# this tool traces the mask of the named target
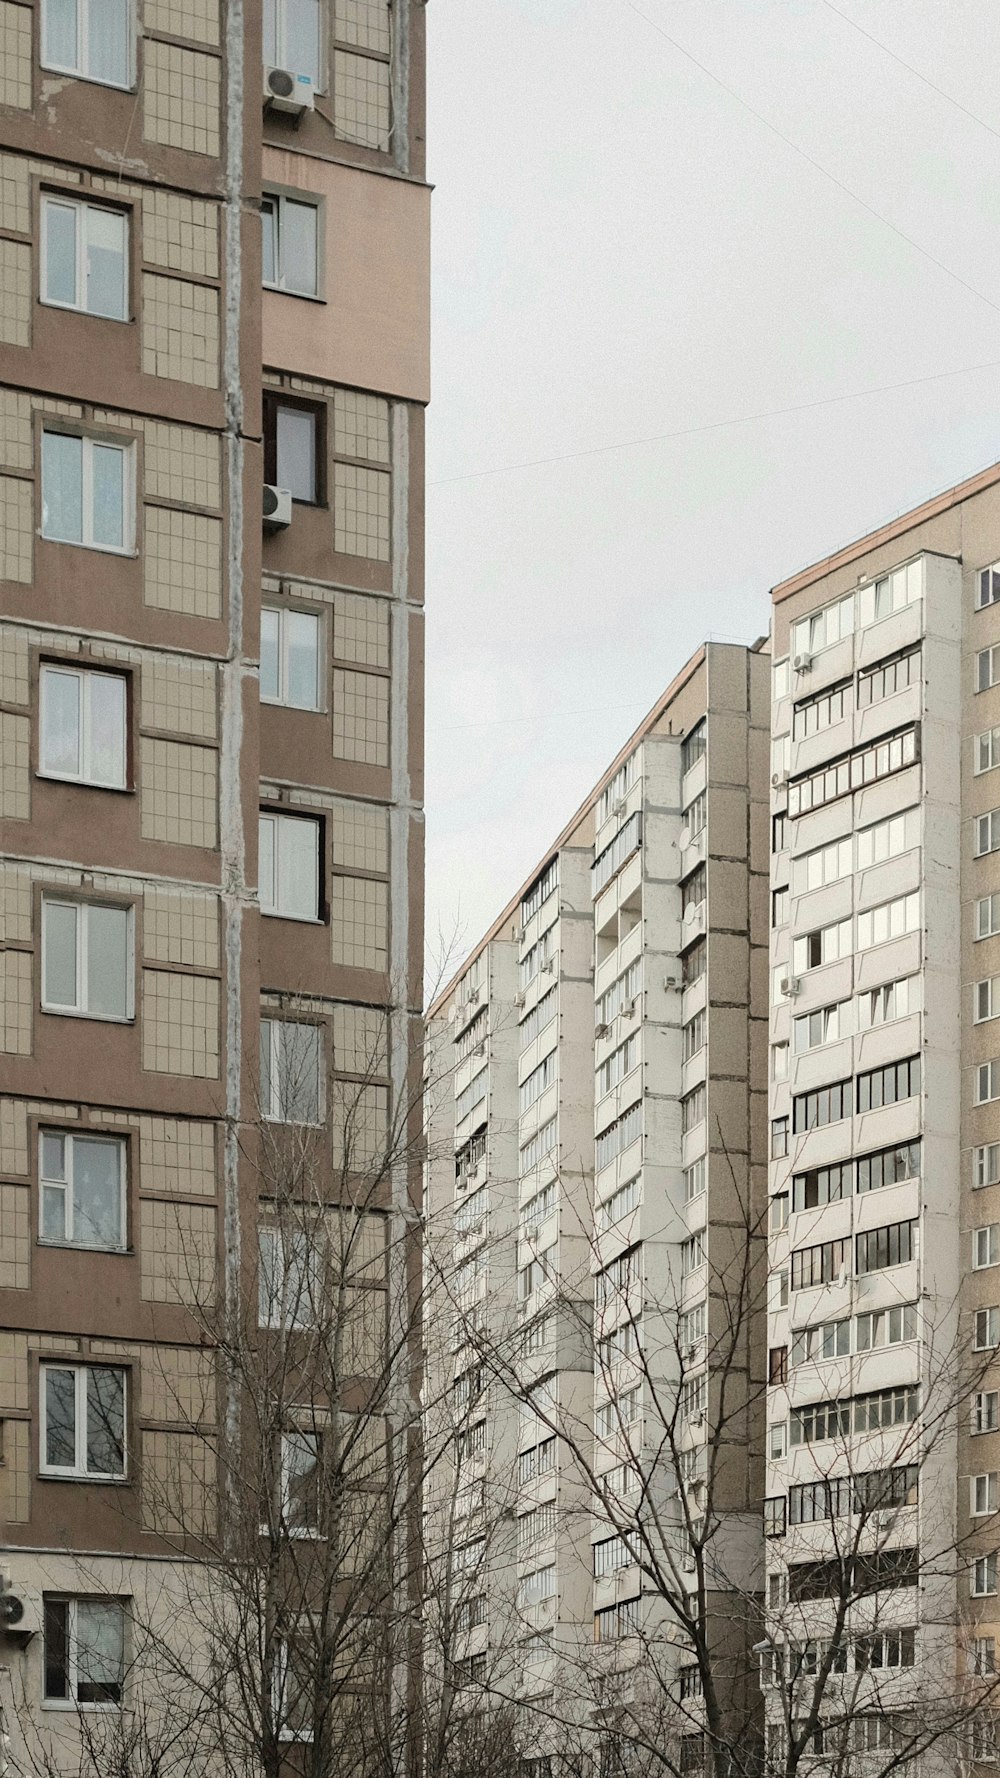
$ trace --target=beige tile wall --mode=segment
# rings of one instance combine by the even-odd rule
[[[216,278],[219,274],[219,211],[216,205],[163,190],[145,190],[142,195],[142,248],[144,263],[201,278]],[[215,13],[217,26],[217,7],[210,8]]]
[[[0,1183],[0,1288],[30,1289],[31,1241],[31,1195],[28,1187],[11,1183]]]
[[[330,1087],[329,1119],[335,1170],[346,1167],[349,1172],[361,1171],[386,1160],[388,1121],[388,1088],[380,1085],[361,1085],[348,1081],[334,1080]]]
[[[140,1392],[139,1413],[144,1420],[191,1427],[214,1424],[216,1417],[216,1384],[215,1357],[212,1351],[192,1347],[145,1346],[140,1349]]]
[[[219,293],[215,288],[153,273],[144,273],[142,279],[142,369],[149,374],[210,388],[219,387]]]
[[[341,138],[375,149],[387,150],[390,144],[390,123],[391,117],[389,68],[386,63],[335,49],[333,93],[335,130]]]
[[[214,1303],[216,1290],[216,1223],[214,1206],[142,1198],[140,1205],[140,1295],[147,1301],[184,1304],[191,1307],[207,1309]]]
[[[211,1533],[215,1498],[216,1462],[214,1448],[206,1436],[173,1430],[169,1432],[147,1430],[142,1433],[142,1519],[144,1528],[170,1538],[206,1535]]]
[[[0,579],[30,584],[32,580],[33,550],[33,484],[29,481],[0,476]]]
[[[178,148],[213,156],[218,155],[220,144],[220,61],[211,55],[148,39],[145,44],[143,95],[143,134],[145,139]]]
[[[331,937],[332,959],[333,963],[371,970],[385,970],[388,963],[388,889],[386,882],[334,875],[331,884]]]
[[[30,1405],[28,1358],[28,1338],[25,1333],[0,1332],[0,1410],[28,1413]]]
[[[7,712],[0,712],[0,818],[23,820],[30,820],[31,806],[30,753],[30,718]]]
[[[30,1055],[32,1050],[33,999],[32,994],[32,955],[26,952],[7,951],[0,954],[0,1051],[7,1054]]]
[[[215,740],[217,731],[216,672],[214,665],[188,662],[164,656],[145,656],[142,671],[142,723],[146,727],[207,740]]]
[[[330,818],[332,862],[346,869],[385,874],[388,869],[388,811],[381,806],[352,802],[336,802],[331,805]]]
[[[387,678],[335,667],[332,676],[332,748],[334,757],[375,766],[387,766],[389,762],[389,728],[390,682]]]
[[[213,1195],[216,1189],[215,1136],[213,1125],[203,1122],[143,1116],[139,1121],[140,1137],[140,1163],[144,1189],[177,1193]]]
[[[146,30],[217,46],[220,39],[218,0],[144,0],[144,26]]]
[[[390,615],[386,600],[339,592],[334,596],[333,653],[335,657],[361,665],[389,670],[390,662]]]
[[[9,704],[28,705],[30,701],[28,640],[26,631],[3,627],[0,631],[0,701]]]
[[[144,476],[146,497],[217,510],[221,503],[221,448],[219,438],[211,432],[149,420],[145,422]]]
[[[219,966],[219,904],[215,897],[193,893],[147,888],[143,898],[143,953],[147,960],[176,964],[215,971]]]
[[[333,466],[334,546],[338,552],[384,562],[390,559],[390,476],[388,472],[369,469],[336,461]]]
[[[222,528],[219,520],[198,514],[147,506],[145,514],[144,599],[149,605],[197,616],[216,618],[220,617],[222,602],[222,573],[221,568]]]
[[[0,343],[26,347],[31,344],[32,249],[30,244],[13,241],[0,237]]]
[[[0,1473],[0,1516],[12,1523],[27,1523],[30,1518],[30,1424],[28,1420],[8,1419],[1,1422],[3,1463]]]
[[[11,867],[0,871],[0,941],[7,943],[30,943],[32,934],[31,879],[29,871]]]
[[[333,391],[334,451],[338,456],[358,458],[371,463],[388,464],[390,460],[389,404],[383,397],[337,386]]]
[[[174,974],[154,969],[143,969],[142,975],[143,1041],[143,1067],[149,1071],[173,1073],[189,1077],[217,1079],[219,1074],[219,984],[217,980],[196,975]]]
[[[358,1074],[368,1077],[385,1075],[387,1068],[387,1015],[381,1009],[335,1002],[332,1011],[333,1069],[338,1072]]]
[[[0,0],[0,103],[29,111],[32,103],[32,9],[12,3],[8,0]]]
[[[213,749],[143,736],[141,740],[142,797],[141,829],[143,837],[175,844],[214,848],[217,837],[217,755]]]

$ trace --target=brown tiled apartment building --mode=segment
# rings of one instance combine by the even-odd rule
[[[372,1485],[395,1467],[414,1402],[405,1320],[413,1295],[409,1134],[422,953],[422,440],[428,364],[422,0],[266,0],[263,10],[230,0],[0,0],[0,1504],[5,1582],[23,1609],[0,1654],[0,1707],[20,1770],[109,1770],[117,1722],[143,1720],[152,1743],[163,1727],[149,1701],[214,1696],[212,1730],[269,1773],[326,1734],[349,1746],[350,1698],[381,1671],[404,1698],[408,1687],[368,1652],[317,1701],[312,1575],[300,1602],[261,1605],[249,1702],[219,1701],[240,1649],[211,1645],[219,1613],[195,1611],[198,1585],[218,1601],[259,1516],[279,1557],[339,1546],[315,1521],[318,1477],[341,1461],[348,1419]],[[405,1587],[405,1502],[363,1584],[373,1622],[392,1589],[368,1585],[377,1568]],[[336,1363],[314,1327],[335,1301]],[[334,1586],[341,1623],[363,1609]]]

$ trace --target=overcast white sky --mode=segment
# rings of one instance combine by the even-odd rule
[[[1000,365],[1000,336],[1000,127],[995,100],[1000,34],[998,0],[429,0],[429,174],[435,182],[433,380],[428,463],[428,936],[459,927],[469,950],[666,683],[705,635],[750,641],[767,627],[769,586],[797,568],[1000,456]],[[929,377],[920,385],[667,439],[658,436]]]

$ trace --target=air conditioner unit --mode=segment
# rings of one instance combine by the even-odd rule
[[[682,1557],[681,1566],[683,1572],[690,1573],[694,1573],[696,1568],[695,1560],[693,1554],[686,1554]]]
[[[485,1055],[486,1051],[486,1043],[483,1041],[474,1046],[472,1053],[477,1056]]]
[[[838,1287],[843,1287],[848,1283],[849,1277],[849,1271],[846,1264],[840,1268],[838,1275],[837,1281]]]
[[[480,997],[480,991],[478,987],[470,990],[466,1004],[470,1006],[478,1004]]]
[[[612,805],[611,812],[614,815],[619,815],[624,808],[626,800],[625,796],[619,796]]]
[[[266,484],[263,489],[263,522],[265,529],[274,530],[286,527],[292,522],[292,496],[289,490]]]
[[[8,1589],[5,1585],[0,1595],[0,1637],[25,1644],[42,1629],[42,1603],[41,1594],[33,1589],[24,1587],[16,1582]]]
[[[690,1416],[690,1425],[696,1428],[701,1428],[705,1422],[705,1416],[704,1412],[699,1410],[694,1413]]]
[[[778,788],[788,783],[788,772],[783,770],[772,773],[771,784],[773,788]]]
[[[522,943],[524,936],[524,927],[514,923],[511,930],[511,938],[513,943]]]
[[[540,973],[553,974],[555,967],[555,961],[552,957],[542,962],[540,966]]]
[[[514,1006],[516,1010],[523,1010],[526,999],[525,994],[520,992],[515,995],[514,1002]]]
[[[606,1038],[610,1033],[611,1028],[609,1024],[603,1022],[596,1025],[595,1030],[595,1038],[599,1039]]]
[[[539,1235],[539,1225],[529,1225],[524,1227],[521,1234],[522,1239],[529,1242],[537,1242]]]
[[[621,1010],[624,1017],[632,1017],[636,1016],[638,1009],[638,996],[635,996],[626,1003]]]
[[[264,69],[264,103],[267,110],[298,117],[314,108],[314,87],[312,78],[308,75],[281,68],[272,67]]]
[[[781,979],[780,984],[780,991],[782,995],[788,998],[792,998],[797,997],[801,990],[801,979],[794,976],[790,976]]]
[[[813,662],[813,655],[806,650],[795,655],[792,659],[792,667],[794,672],[806,672],[811,669]]]

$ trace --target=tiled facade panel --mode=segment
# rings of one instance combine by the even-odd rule
[[[145,1117],[139,1119],[140,1137],[140,1159],[143,1183],[146,1189],[173,1193],[214,1195],[216,1190],[215,1132],[213,1125],[203,1122],[156,1117]]]
[[[220,100],[221,64],[215,56],[150,39],[145,43],[144,60],[145,76],[143,86],[143,135],[146,140],[205,155],[217,156],[220,148]]]
[[[30,584],[32,580],[33,548],[33,488],[30,482],[0,475],[0,579]]]
[[[6,704],[25,705],[29,703],[28,639],[26,633],[9,628],[0,629],[0,701]]]
[[[144,273],[142,283],[142,322],[143,368],[154,376],[176,379],[204,387],[215,388],[219,382],[219,297],[216,289],[176,278],[168,278],[152,273]]]
[[[31,334],[31,283],[32,257],[30,245],[0,238],[0,343],[18,346],[29,346]]]
[[[25,1289],[30,1288],[31,1242],[30,1194],[24,1187],[10,1183],[0,1183],[0,1288]]]
[[[331,854],[333,864],[349,871],[354,870],[384,875],[388,869],[388,823],[386,810],[374,805],[359,803],[336,802],[331,805]]]
[[[143,1346],[138,1353],[140,1364],[140,1386],[139,1411],[143,1420],[165,1424],[185,1424],[192,1427],[213,1424],[216,1418],[216,1375],[214,1355],[203,1348],[162,1346]]]
[[[334,547],[340,553],[358,556],[381,562],[389,561],[390,529],[390,477],[388,473],[337,462],[334,466]]]
[[[217,899],[189,892],[146,889],[143,905],[143,936],[144,954],[149,960],[215,971],[219,966],[219,912]]]
[[[389,67],[387,63],[337,50],[334,55],[333,101],[337,132],[343,138],[373,149],[386,150],[389,146],[391,111]]]
[[[388,1113],[388,1089],[384,1086],[338,1081],[333,1084],[330,1111],[334,1166],[353,1173],[376,1165],[386,1152]]]
[[[195,1308],[207,1308],[215,1301],[216,1255],[216,1214],[214,1206],[161,1201],[143,1198],[140,1208],[140,1287],[142,1296],[146,1301],[187,1304]]]
[[[211,432],[147,420],[144,424],[145,444],[144,457],[145,491],[147,498],[216,510],[221,504],[221,452],[219,437]]]
[[[169,1538],[209,1534],[214,1521],[216,1466],[214,1449],[201,1434],[172,1430],[168,1432],[148,1430],[143,1433],[142,1516],[143,1528]]]
[[[334,34],[337,41],[388,56],[391,45],[390,11],[387,0],[334,0]]]
[[[0,1468],[0,1512],[5,1520],[12,1524],[27,1524],[30,1519],[30,1423],[26,1420],[6,1418],[0,1424],[2,1431],[3,1464]]]
[[[388,464],[390,460],[389,411],[388,403],[381,397],[346,388],[335,388],[333,401],[334,421],[334,454],[368,462]]]
[[[365,666],[388,670],[390,663],[390,641],[389,612],[386,601],[340,592],[334,597],[333,653],[335,658]]]
[[[175,974],[153,969],[143,970],[142,993],[143,1023],[143,1067],[148,1070],[200,1078],[217,1079],[219,1074],[219,1034],[220,986],[218,980],[198,975]]]
[[[31,8],[0,0],[0,103],[24,110],[30,109],[32,101],[32,12]]]
[[[143,737],[141,751],[142,789],[142,832],[144,837],[176,844],[213,848],[217,838],[218,765],[216,752],[208,748]]]
[[[217,735],[216,676],[214,667],[197,663],[188,663],[166,657],[146,657],[142,674],[142,718],[144,727],[211,740]]]
[[[144,0],[144,25],[146,30],[174,37],[179,37],[211,46],[218,46],[220,41],[219,0]]]
[[[388,885],[376,880],[337,876],[330,883],[332,962],[367,970],[385,970],[388,962]]]
[[[30,816],[30,722],[28,718],[0,711],[0,818],[15,820],[28,820]]]
[[[8,868],[0,872],[0,940],[9,943],[23,942],[30,945],[32,916],[31,903],[31,880],[29,872],[23,869]]]
[[[379,1008],[338,1003],[333,1006],[332,1023],[332,1064],[334,1071],[366,1077],[385,1074],[387,1067],[387,1037],[386,1014]]]
[[[32,958],[30,953],[15,951],[0,952],[0,1048],[6,1055],[31,1055],[33,998],[32,983]]]
[[[164,508],[147,507],[145,523],[144,577],[144,600],[149,605],[194,616],[217,618],[222,614],[222,527],[220,521],[203,515]]]
[[[143,257],[146,264],[161,266],[172,271],[200,278],[217,278],[219,274],[219,212],[216,206],[201,200],[184,197],[176,193],[153,189],[142,193]]]
[[[333,716],[333,757],[376,766],[386,766],[389,762],[389,718],[390,680],[375,675],[334,668],[332,684]]]

